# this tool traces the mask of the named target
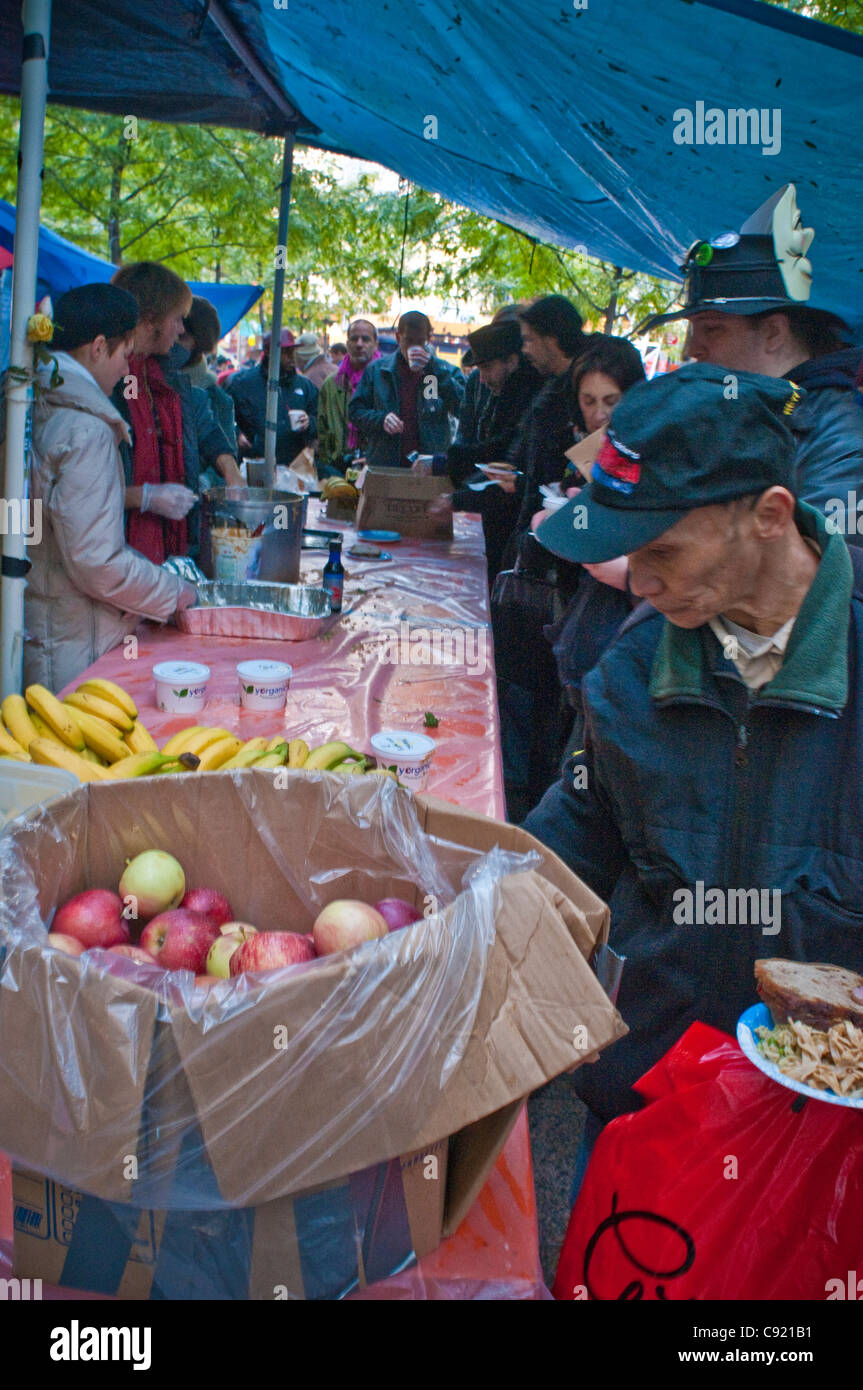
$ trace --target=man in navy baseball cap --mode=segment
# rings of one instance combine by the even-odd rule
[[[632,553],[675,525],[696,508],[723,503],[776,485],[794,489],[793,442],[788,419],[802,393],[789,381],[694,363],[631,388],[617,405],[593,468],[591,484],[539,526],[535,536],[549,550],[568,561],[596,563]]]
[[[697,1021],[734,1034],[737,1019],[756,999],[754,961],[766,955],[859,968],[863,921],[863,554],[797,495],[791,433],[799,392],[793,382],[693,363],[625,394],[614,412],[588,487],[538,528],[537,538],[560,556],[587,563],[629,554],[629,588],[642,599],[583,682],[584,746],[524,824],[610,904],[612,948],[625,959],[617,1005],[631,1032],[572,1079],[597,1125],[640,1104],[631,1087]]]

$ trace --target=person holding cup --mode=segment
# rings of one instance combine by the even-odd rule
[[[317,435],[318,388],[297,371],[295,361],[296,338],[289,329],[283,328],[280,337],[280,364],[276,456],[277,465],[289,466],[305,446],[313,443]],[[240,448],[247,457],[260,458],[264,456],[270,345],[270,334],[264,336],[264,348],[260,361],[238,371],[226,382],[225,389],[233,401],[238,425],[247,443]]]
[[[451,443],[450,416],[457,417],[464,394],[464,385],[455,369],[435,356],[431,343],[431,324],[425,313],[411,310],[400,317],[396,332],[398,347],[396,352],[382,356],[367,367],[348,408],[349,419],[357,430],[369,466],[411,468],[411,454],[444,454]]]

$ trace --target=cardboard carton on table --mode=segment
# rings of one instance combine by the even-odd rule
[[[586,961],[609,926],[606,906],[524,831],[404,792],[388,779],[349,779],[297,772],[282,779],[251,771],[86,786],[13,824],[0,846],[0,1146],[14,1157],[15,1275],[135,1298],[334,1298],[393,1273],[436,1246],[471,1207],[528,1092],[600,1050],[626,1030]],[[336,897],[437,899],[440,911],[387,938],[303,965],[195,990],[190,974],[168,975],[158,992],[141,986],[133,963],[97,952],[76,959],[44,948],[44,925],[56,905],[88,886],[114,886],[127,858],[148,847],[177,855],[189,882],[225,892],[239,916],[263,929],[307,930],[322,905]],[[513,857],[533,850],[541,856],[534,868]]]

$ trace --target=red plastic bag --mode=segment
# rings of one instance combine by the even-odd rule
[[[797,1109],[801,1098],[760,1073],[727,1035],[697,1022],[637,1084],[647,1108],[609,1123],[598,1140],[569,1223],[553,1291],[556,1299],[645,1300],[819,1300],[863,1297],[863,1113],[810,1099]]]

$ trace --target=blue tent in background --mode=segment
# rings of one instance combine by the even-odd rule
[[[77,285],[110,280],[116,266],[78,247],[55,232],[41,225],[39,233],[37,298],[50,294],[54,302],[65,291]],[[188,282],[193,293],[209,300],[218,313],[223,337],[245,316],[263,292],[263,287],[255,285],[234,285],[203,282]],[[15,207],[0,199],[0,246],[10,251],[14,250]]]
[[[691,241],[736,227],[782,184],[795,182],[804,223],[816,229],[812,302],[863,326],[860,230],[863,223],[863,143],[860,139],[863,38],[756,0],[561,0],[521,0],[384,0],[358,8],[354,0],[207,0],[103,0],[54,6],[49,63],[50,101],[144,119],[215,124],[279,134],[293,128],[301,141],[380,162],[424,187],[541,239],[584,249],[616,265],[674,277]],[[741,143],[702,119],[689,143],[679,141],[678,111],[698,112],[751,112],[762,131],[767,118],[772,139]],[[19,91],[21,34],[17,5],[0,11],[0,91]]]

